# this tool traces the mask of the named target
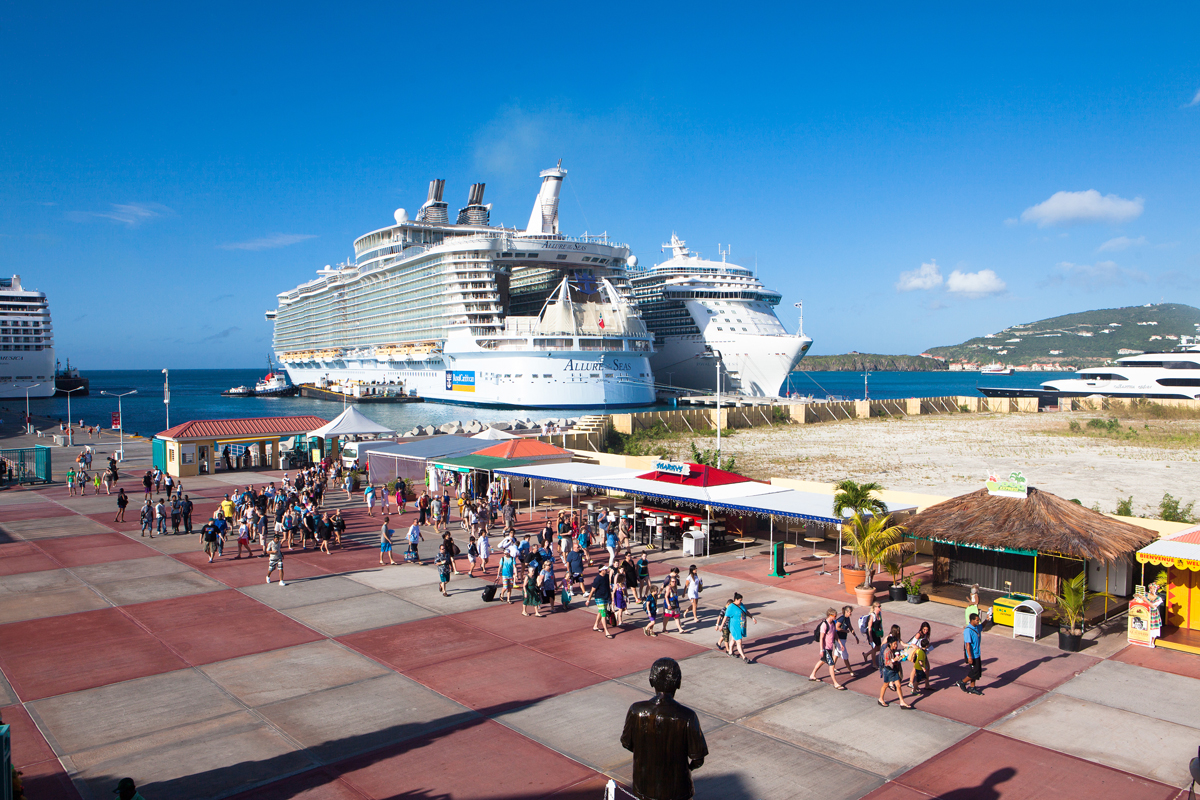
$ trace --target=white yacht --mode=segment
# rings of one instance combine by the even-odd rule
[[[427,198],[412,221],[404,209],[395,210],[395,223],[363,235],[354,242],[355,260],[317,271],[320,278],[278,295],[278,309],[266,312],[274,324],[274,352],[293,384],[358,382],[447,402],[520,407],[615,407],[649,405],[655,400],[649,357],[652,339],[631,302],[625,264],[634,260],[628,247],[603,235],[572,238],[559,233],[558,200],[566,170],[560,166],[540,172],[542,183],[525,229],[490,226],[491,205],[483,203],[484,183],[471,185],[467,204],[451,223],[442,180],[431,181]]]
[[[1041,383],[1041,390],[1026,390],[991,387],[979,387],[979,391],[987,396],[1077,397],[1095,395],[1122,398],[1177,399],[1200,399],[1200,337],[1181,336],[1179,344],[1173,352],[1150,352],[1118,358],[1113,365],[1080,370],[1075,377],[1056,379]]]
[[[7,398],[25,397],[27,388],[29,397],[49,397],[55,394],[55,360],[51,320],[46,295],[42,292],[23,289],[20,276],[15,275],[10,278],[0,278],[0,397]]]
[[[670,245],[672,257],[661,264],[638,270],[634,261],[630,274],[635,300],[646,326],[655,337],[655,351],[649,360],[658,383],[671,387],[707,391],[716,390],[719,357],[722,375],[721,390],[752,396],[778,396],[784,382],[813,342],[799,330],[795,335],[788,333],[773,311],[782,298],[779,292],[765,288],[751,270],[728,262],[724,251],[720,262],[703,259],[688,249],[685,242],[672,233]]]

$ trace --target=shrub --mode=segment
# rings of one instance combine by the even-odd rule
[[[1160,518],[1166,521],[1193,523],[1197,520],[1193,513],[1194,501],[1185,506],[1181,506],[1181,500],[1174,497],[1169,493],[1165,493],[1159,507]]]
[[[1132,496],[1125,499],[1119,499],[1116,505],[1115,514],[1120,516],[1133,517],[1133,511]]]
[[[1082,429],[1082,427],[1078,421],[1071,420],[1068,427],[1071,432],[1080,432]]]

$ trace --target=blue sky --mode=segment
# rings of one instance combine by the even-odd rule
[[[524,224],[537,188],[537,172],[561,159],[569,174],[559,213],[565,234],[607,231],[651,263],[674,229],[703,255],[716,256],[718,241],[785,296],[779,316],[794,329],[794,302],[802,299],[815,353],[916,352],[1039,318],[1088,309],[1168,300],[1200,305],[1200,52],[1194,37],[1200,12],[1194,5],[1010,4],[963,15],[961,6],[858,5],[846,12],[823,5],[635,4],[213,4],[77,5],[6,4],[0,23],[0,271],[50,293],[59,354],[85,369],[258,366],[270,348],[270,327],[262,317],[278,293],[314,276],[314,269],[350,257],[353,238],[390,222],[395,207],[418,208],[431,178],[444,178],[451,206],[464,205],[470,182],[485,181],[494,221]]]

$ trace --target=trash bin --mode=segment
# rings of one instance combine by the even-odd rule
[[[772,550],[772,566],[771,577],[786,577],[785,560],[785,543],[782,539],[774,543]]]
[[[1013,610],[1021,603],[1023,598],[1009,597],[999,597],[992,603],[992,620],[994,624],[1013,626]]]
[[[1040,603],[1034,600],[1024,600],[1013,609],[1013,638],[1020,636],[1029,636],[1035,641],[1040,638],[1041,616],[1044,610]]]
[[[682,539],[682,544],[683,554],[690,556],[707,555],[707,537],[703,531],[698,530],[683,532]]]

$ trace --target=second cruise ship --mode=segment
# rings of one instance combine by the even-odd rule
[[[431,181],[427,198],[412,221],[404,209],[395,210],[395,223],[363,235],[354,242],[355,261],[318,270],[319,278],[278,295],[278,308],[266,313],[274,323],[274,354],[294,384],[387,384],[428,399],[471,404],[534,408],[642,406],[655,401],[649,356],[653,340],[631,302],[626,266],[635,262],[627,245],[610,241],[607,235],[570,238],[559,233],[558,202],[565,171],[560,166],[540,172],[542,183],[525,229],[490,226],[491,205],[483,203],[484,183],[471,185],[467,203],[451,223],[442,180]]]
[[[782,298],[779,292],[765,288],[750,270],[723,260],[718,262],[702,259],[698,253],[692,253],[677,235],[671,234],[671,259],[650,268],[630,270],[635,299],[646,325],[655,338],[651,363],[657,382],[671,387],[705,391],[717,389],[717,369],[722,370],[721,390],[752,396],[777,397],[785,380],[813,343],[802,331],[789,335],[773,310]]]

